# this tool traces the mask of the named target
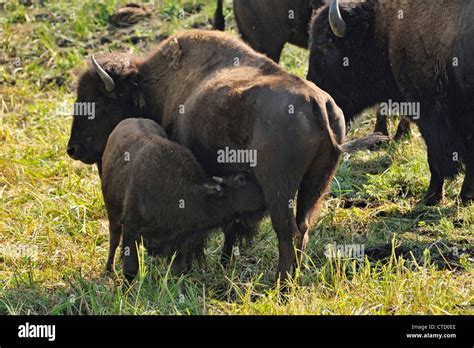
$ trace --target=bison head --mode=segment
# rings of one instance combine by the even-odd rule
[[[125,54],[109,54],[96,61],[92,56],[92,66],[80,76],[77,92],[77,99],[75,103],[71,135],[67,148],[68,155],[75,160],[79,160],[87,164],[99,163],[107,141],[108,137],[117,124],[127,116],[139,115],[139,106],[137,102],[140,94],[137,82],[139,61]]]
[[[213,177],[214,181],[224,188],[232,205],[234,212],[240,213],[249,212],[255,212],[263,209],[265,206],[264,196],[262,191],[256,180],[249,175],[241,172],[223,177],[224,178],[217,177]]]
[[[373,2],[349,1],[340,6],[338,0],[332,0],[329,6],[322,7],[314,16],[311,27],[310,61],[308,79],[314,82],[329,93],[343,110],[347,121],[351,119],[366,108],[391,97],[395,98],[396,83],[391,74],[387,56],[379,45],[380,41],[375,32],[375,15]]]

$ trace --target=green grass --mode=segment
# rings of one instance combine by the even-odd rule
[[[28,7],[12,2],[7,3],[0,17],[0,299],[0,314],[459,314],[474,313],[473,279],[474,205],[462,206],[457,199],[462,177],[446,184],[446,199],[443,205],[429,208],[418,204],[429,182],[425,145],[417,131],[411,139],[370,152],[361,152],[343,161],[324,205],[319,224],[314,227],[304,263],[283,298],[273,284],[278,252],[276,236],[267,218],[253,244],[241,247],[230,269],[223,269],[219,263],[223,234],[216,233],[206,250],[206,263],[195,267],[191,274],[178,278],[171,277],[166,262],[142,256],[140,277],[129,287],[125,286],[120,275],[108,277],[102,275],[108,250],[108,229],[97,169],[69,160],[65,152],[72,118],[58,115],[61,104],[74,101],[74,84],[89,55],[112,51],[142,52],[152,47],[163,38],[181,29],[209,26],[216,1],[166,0],[158,1],[149,19],[129,29],[110,30],[107,21],[119,2],[111,1],[45,1],[43,5]],[[367,256],[363,261],[330,259],[323,254],[328,243],[363,243]],[[281,66],[303,78],[307,72],[308,51],[289,46],[285,50]],[[354,138],[371,132],[374,123],[372,111],[369,117],[363,117],[352,128],[349,137]],[[237,36],[231,12],[227,11],[228,29]],[[199,2],[205,5],[200,11],[191,11]]]

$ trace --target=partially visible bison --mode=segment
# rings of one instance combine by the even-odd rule
[[[247,212],[254,213],[265,209],[263,195],[256,183],[248,178],[245,173],[238,173],[222,178],[209,178],[189,150],[178,144],[169,140],[163,128],[153,121],[145,119],[128,119],[121,122],[110,135],[103,155],[101,180],[104,199],[109,219],[110,233],[110,250],[106,268],[109,272],[113,270],[115,252],[123,235],[123,273],[130,282],[138,272],[137,247],[142,240],[158,254],[169,257],[177,253],[171,268],[174,274],[178,274],[189,268],[194,258],[202,255],[205,241],[211,230],[242,216]]]
[[[208,176],[226,176],[241,172],[249,172],[262,190],[271,220],[279,241],[279,260],[277,278],[286,279],[295,260],[293,239],[296,239],[298,254],[303,251],[308,240],[308,230],[317,220],[322,199],[333,176],[341,154],[339,146],[345,139],[344,116],[330,96],[312,83],[287,73],[271,60],[253,50],[232,35],[216,31],[191,30],[179,33],[160,43],[156,51],[148,57],[140,58],[126,54],[108,54],[97,61],[80,77],[76,102],[95,102],[95,117],[75,115],[67,151],[72,158],[88,163],[97,163],[101,169],[101,159],[108,136],[121,121],[128,117],[150,117],[163,127],[170,138],[189,148]],[[258,156],[255,165],[245,160],[229,157],[218,161],[219,151],[250,151]],[[226,240],[224,252],[228,252],[237,230],[232,226],[226,229]]]
[[[243,39],[253,48],[258,51],[265,54],[278,63],[284,46],[287,42],[308,49],[309,27],[312,11],[310,0],[281,0],[277,1],[271,0],[234,0],[234,16]],[[214,21],[216,29],[224,30],[225,24],[223,13],[222,0],[218,0],[218,3]],[[324,0],[316,0],[322,3]]]
[[[421,0],[405,1],[401,0],[385,1],[370,0],[364,1],[347,1],[340,5],[337,0],[333,0],[331,4],[320,10],[313,19],[311,34],[312,38],[309,74],[308,78],[330,93],[349,119],[371,105],[382,103],[397,105],[407,103],[408,115],[414,118],[427,145],[431,182],[423,201],[430,206],[442,200],[444,180],[456,175],[461,168],[461,163],[465,164],[466,174],[460,197],[465,201],[474,199],[474,60],[474,2],[465,0],[427,1]]]
[[[316,10],[324,5],[326,0],[261,0],[257,1],[247,0],[234,0],[234,16],[243,39],[253,48],[259,52],[263,53],[276,62],[279,62],[283,48],[286,43],[290,43],[303,48],[308,48],[309,32],[309,26],[313,10]],[[223,0],[217,0],[217,7],[214,16],[214,27],[218,30],[225,31],[225,20],[223,12]]]
[[[303,48],[308,48],[309,40],[309,34],[312,12],[325,6],[326,0],[242,0],[234,0],[234,14],[242,39],[259,52],[263,53],[276,62],[279,62],[285,43],[291,43]],[[379,109],[377,113],[377,120],[374,131],[389,135],[387,115],[383,115]],[[398,141],[410,133],[410,121],[402,116],[394,139]],[[217,29],[224,30],[225,26],[222,0],[218,0],[214,22]],[[347,123],[353,120],[355,115],[349,110],[346,119]],[[313,40],[318,39],[313,36]]]

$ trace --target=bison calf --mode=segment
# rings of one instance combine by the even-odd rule
[[[196,253],[202,253],[204,242],[211,229],[222,225],[248,212],[255,212],[265,208],[263,194],[255,181],[247,180],[247,174],[239,173],[221,178],[208,178],[190,151],[178,144],[167,139],[165,131],[154,121],[145,119],[128,119],[121,122],[110,135],[103,155],[102,180],[102,189],[110,225],[110,249],[107,264],[107,270],[112,272],[116,248],[123,233],[123,273],[130,282],[138,271],[137,244],[143,239],[146,245],[153,248],[153,252],[165,256],[177,255],[172,268],[173,273],[179,273],[189,266]]]

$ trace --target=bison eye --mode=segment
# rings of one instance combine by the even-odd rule
[[[235,179],[235,183],[237,183],[239,185],[244,186],[246,183],[247,182],[246,179],[243,175],[238,175]]]

